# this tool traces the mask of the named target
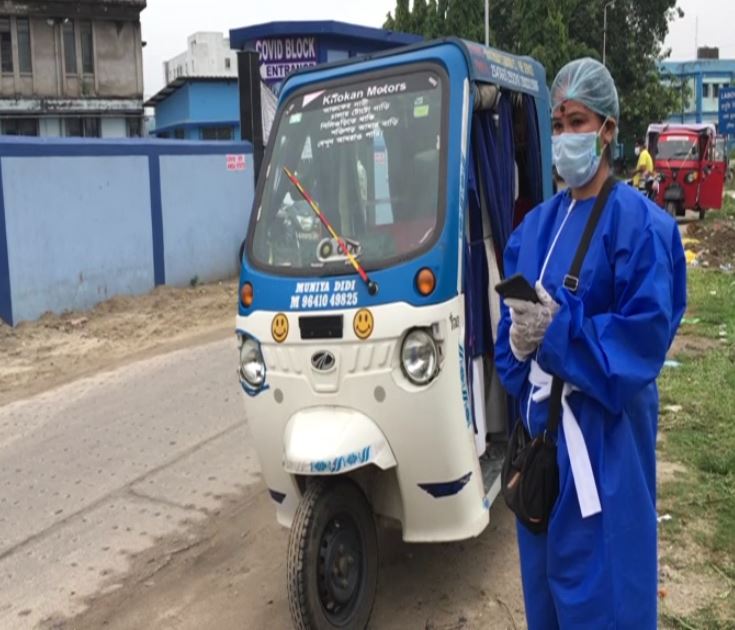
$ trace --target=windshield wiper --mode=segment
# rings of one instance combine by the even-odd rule
[[[335,241],[342,252],[347,258],[366,285],[370,295],[375,295],[378,291],[378,285],[374,281],[370,280],[365,270],[355,256],[350,252],[346,243],[337,233],[321,210],[316,202],[309,194],[295,175],[285,166],[283,166],[283,171],[296,188],[305,201],[307,202],[317,217],[325,227]]]

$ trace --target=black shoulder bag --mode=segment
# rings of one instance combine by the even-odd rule
[[[506,503],[525,527],[535,534],[546,533],[551,512],[559,492],[559,476],[555,438],[559,423],[562,407],[561,402],[564,384],[561,378],[553,376],[549,402],[549,412],[547,428],[543,435],[531,438],[522,420],[518,419],[510,435],[501,476],[502,493]],[[603,184],[587,223],[569,272],[564,279],[564,287],[571,292],[577,291],[581,266],[610,193],[616,180],[611,177]]]

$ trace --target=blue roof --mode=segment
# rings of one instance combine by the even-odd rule
[[[384,29],[368,27],[337,21],[281,21],[259,24],[230,30],[230,45],[232,49],[244,49],[250,42],[260,39],[293,36],[326,36],[347,38],[355,40],[363,40],[378,44],[383,43],[388,47],[411,44],[423,40],[422,36],[400,32],[389,31]]]
[[[660,63],[660,68],[675,75],[688,74],[700,74],[735,73],[735,59],[696,59],[687,61],[664,61]]]

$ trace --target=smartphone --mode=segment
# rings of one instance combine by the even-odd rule
[[[502,298],[512,298],[537,303],[541,302],[535,290],[526,279],[523,275],[519,273],[505,279],[496,285],[495,289]]]

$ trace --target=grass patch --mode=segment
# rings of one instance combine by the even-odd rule
[[[730,195],[725,195],[723,203],[722,213],[726,216],[731,216],[729,217],[735,216],[735,199]]]
[[[735,336],[735,274],[729,274],[695,268],[689,268],[687,280],[688,290],[688,306],[686,315],[680,329],[680,334],[701,336],[718,339],[728,336]]]
[[[677,368],[665,368],[659,378],[662,412],[660,430],[664,437],[659,448],[660,459],[682,463],[688,472],[662,484],[659,493],[659,513],[670,513],[673,519],[661,528],[661,544],[679,546],[689,540],[696,552],[689,561],[690,568],[708,566],[722,584],[733,586],[728,598],[712,592],[710,602],[684,619],[664,609],[661,616],[662,626],[667,628],[712,629],[735,628],[735,275],[692,268],[688,276],[689,304],[686,321],[700,320],[695,324],[683,324],[679,334],[719,339],[718,344],[706,354],[695,356],[684,354],[676,357],[682,364]],[[666,411],[666,405],[680,405],[682,409],[676,412]]]
[[[660,382],[663,404],[679,404],[683,409],[675,414],[665,414],[661,421],[661,429],[667,435],[661,450],[665,460],[682,462],[690,472],[684,479],[678,479],[663,486],[662,498],[674,517],[684,520],[701,519],[714,525],[712,539],[704,542],[714,551],[725,553],[730,563],[735,564],[735,369],[735,351],[731,346],[691,360],[683,360],[681,368],[664,370]]]

